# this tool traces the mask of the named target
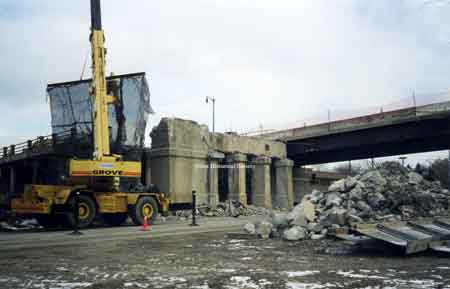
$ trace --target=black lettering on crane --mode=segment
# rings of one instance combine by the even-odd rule
[[[123,172],[124,171],[118,170],[94,170],[92,171],[93,175],[97,175],[114,176],[121,176]]]

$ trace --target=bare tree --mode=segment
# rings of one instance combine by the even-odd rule
[[[428,178],[432,179],[433,180],[439,180],[444,187],[449,188],[449,166],[448,159],[446,158],[439,158],[432,161],[429,161],[428,172]]]
[[[356,163],[352,163],[351,165],[348,163],[343,163],[336,166],[332,169],[333,171],[339,174],[346,175],[355,176],[361,172],[361,167],[360,165]]]

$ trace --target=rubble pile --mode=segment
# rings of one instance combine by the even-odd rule
[[[237,201],[232,200],[228,200],[228,201],[220,203],[215,207],[203,206],[199,206],[197,209],[197,215],[205,217],[228,217],[251,216],[259,215],[264,216],[268,216],[271,214],[271,210],[265,208],[257,207],[250,205],[245,205]],[[185,210],[183,211],[177,211],[176,215],[181,219],[188,219],[192,217],[192,210]]]
[[[386,162],[376,169],[370,170],[354,177],[348,177],[335,182],[330,186],[326,192],[315,191],[304,197],[301,203],[296,206],[287,214],[278,213],[272,214],[272,220],[254,224],[254,230],[247,224],[244,230],[249,233],[257,234],[263,238],[274,237],[282,237],[287,240],[316,239],[324,238],[330,229],[335,229],[349,226],[356,223],[366,223],[402,220],[404,221],[422,217],[431,217],[448,215],[450,206],[450,194],[448,190],[443,188],[438,181],[431,182],[425,179],[420,175],[396,162]],[[266,234],[270,226],[270,235]]]
[[[201,216],[216,217],[230,216],[235,217],[242,216],[265,215],[270,215],[270,210],[263,208],[250,205],[245,205],[237,201],[232,201],[230,200],[219,204],[214,208],[207,207],[199,208],[199,212]]]

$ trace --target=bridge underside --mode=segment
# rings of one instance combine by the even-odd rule
[[[347,132],[330,134],[321,136],[289,141],[287,143],[287,152],[290,159],[294,160],[296,165],[305,165],[327,163],[334,162],[397,155],[401,154],[418,153],[450,149],[450,116],[443,117],[417,121],[413,121],[399,124]]]

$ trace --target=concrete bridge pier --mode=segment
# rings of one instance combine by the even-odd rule
[[[279,159],[274,162],[275,173],[274,192],[274,207],[289,209],[293,208],[293,182],[292,173],[294,162],[289,159]]]
[[[219,152],[213,151],[208,154],[208,170],[207,174],[208,200],[208,204],[210,207],[214,207],[218,205],[219,201],[219,189],[218,191],[219,183],[219,163],[225,156],[224,154]]]
[[[240,153],[233,153],[227,156],[227,163],[230,167],[228,170],[229,173],[228,178],[229,195],[229,199],[238,201],[243,204],[247,204],[246,185],[246,167],[247,155]]]
[[[254,165],[253,173],[252,178],[252,190],[253,188],[252,197],[252,204],[259,207],[272,208],[271,176],[270,171],[271,158],[264,156],[260,156],[253,160],[252,165]]]

